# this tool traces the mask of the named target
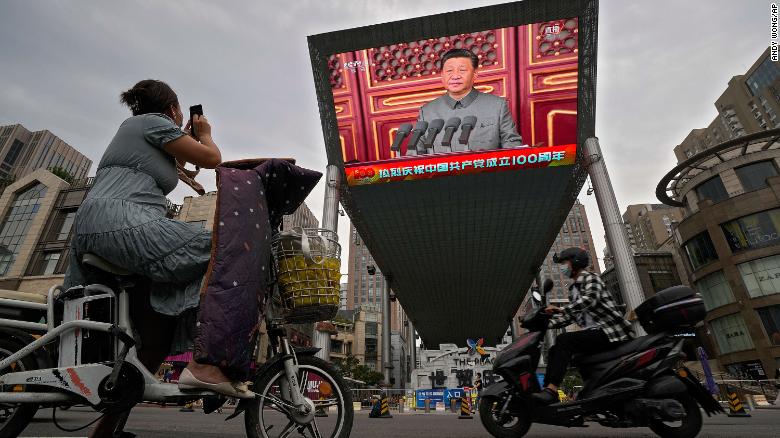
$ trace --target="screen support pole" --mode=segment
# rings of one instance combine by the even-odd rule
[[[338,226],[338,215],[340,192],[339,194],[340,172],[338,166],[334,164],[329,164],[326,169],[326,183],[324,197],[324,201],[322,223],[322,228],[332,231],[337,234]],[[317,329],[318,324],[315,324],[314,337],[314,347],[320,348],[316,356],[326,361],[330,362],[330,332],[321,331]]]
[[[417,354],[416,347],[416,337],[414,323],[408,318],[408,331],[409,333],[408,338],[411,340],[409,350],[410,360],[410,364],[408,372],[409,376],[412,376],[411,370],[412,371],[416,369],[416,358]],[[411,385],[411,381],[407,382]],[[403,377],[406,378],[406,376]]]
[[[584,147],[585,165],[590,176],[602,221],[605,231],[608,248],[613,256],[620,289],[627,313],[632,311],[645,300],[633,255],[633,251],[629,244],[624,225],[599,143],[598,138],[592,137],[585,140]],[[636,336],[641,336],[645,334],[638,322],[634,321],[634,331]]]
[[[391,335],[392,331],[391,324],[391,315],[390,290],[392,286],[389,278],[385,277],[386,283],[388,287],[383,290],[381,300],[382,311],[381,320],[382,327],[381,342],[381,352],[384,378],[383,383],[389,387],[393,365],[393,361],[391,355]]]

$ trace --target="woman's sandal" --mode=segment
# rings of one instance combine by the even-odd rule
[[[180,377],[178,383],[179,389],[183,390],[206,389],[224,395],[231,397],[248,399],[255,398],[257,394],[249,390],[245,382],[224,382],[216,384],[204,382],[196,378],[189,370],[185,368]]]

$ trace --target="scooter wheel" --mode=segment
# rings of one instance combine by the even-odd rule
[[[650,429],[659,436],[665,438],[692,438],[697,436],[702,427],[702,415],[697,402],[694,398],[687,394],[682,394],[673,398],[683,405],[686,415],[682,420],[673,423],[654,420],[649,425]]]
[[[525,435],[529,430],[532,424],[529,410],[523,409],[520,414],[515,413],[511,414],[506,413],[502,415],[499,412],[503,403],[502,398],[489,396],[480,398],[479,409],[480,420],[487,431],[496,438],[519,438]]]
[[[20,435],[33,418],[37,411],[39,406],[36,404],[8,404],[0,403],[0,438],[14,438]],[[10,369],[8,368],[0,372],[2,374],[13,372],[28,371],[38,369],[37,363],[35,359],[32,355],[28,355],[11,365]],[[6,339],[0,339],[0,361],[26,346],[14,338]],[[5,386],[0,386],[0,392],[9,391],[27,390],[23,388]]]

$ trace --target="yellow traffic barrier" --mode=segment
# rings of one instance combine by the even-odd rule
[[[369,415],[369,418],[393,418],[390,412],[389,407],[389,403],[386,394],[382,394],[378,400],[375,403]]]
[[[471,395],[465,392],[461,399],[461,405],[460,414],[457,419],[473,419],[471,407]]]
[[[728,396],[729,402],[729,410],[728,417],[752,417],[745,409],[737,393],[730,387],[728,385],[726,391]]]
[[[319,402],[315,408],[315,417],[328,417],[328,414],[326,410],[322,405],[322,401],[326,398],[321,394],[319,398],[320,404]]]

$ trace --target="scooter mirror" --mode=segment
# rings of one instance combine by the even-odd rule
[[[542,297],[540,293],[536,291],[533,291],[532,295],[534,300],[540,303],[542,302]]]
[[[546,294],[553,289],[554,285],[553,281],[549,278],[546,278],[543,284],[543,290],[545,294]]]

